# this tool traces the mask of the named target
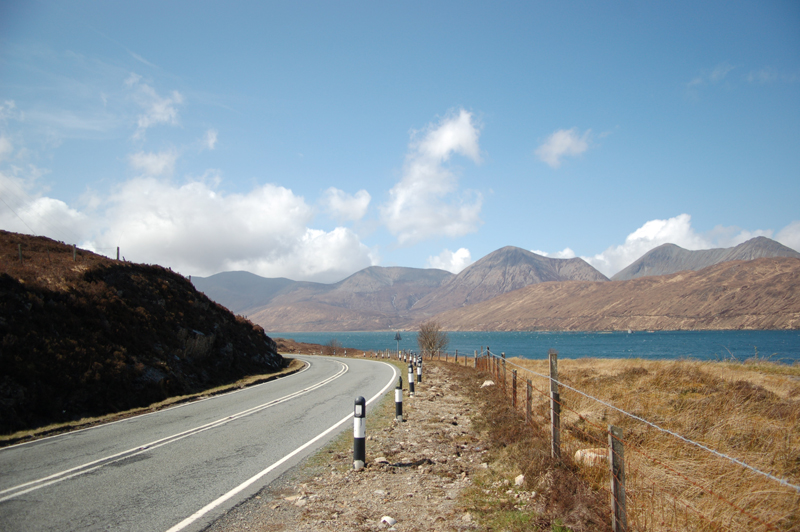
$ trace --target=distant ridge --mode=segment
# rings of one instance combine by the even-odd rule
[[[243,272],[227,272],[204,278],[194,278],[195,286],[212,298],[236,312],[247,316],[271,331],[377,330],[388,329],[407,322],[411,307],[421,298],[437,288],[454,274],[443,270],[372,266],[361,270],[341,281],[332,284],[297,282],[282,278],[270,279]]]
[[[543,283],[502,295],[485,302],[443,312],[434,317],[446,331],[492,331],[565,330],[570,331],[635,330],[800,329],[800,259],[777,257],[741,261],[727,261],[696,271],[689,271],[617,282],[581,282]]]
[[[429,315],[447,310],[485,301],[505,293],[520,289],[530,285],[554,281],[608,281],[608,278],[580,258],[564,259],[548,258],[514,246],[506,246],[491,253],[474,263],[457,275],[444,282],[441,287],[420,300],[412,309],[416,314]]]
[[[197,288],[216,301],[237,313],[244,314],[269,331],[364,331],[414,327],[418,322],[435,313],[490,299],[502,294],[541,282],[574,280],[609,281],[606,277],[581,259],[552,259],[509,245],[487,255],[456,275],[443,270],[375,266],[366,268],[337,283],[327,284],[263,278],[246,272],[228,272],[193,280]]]
[[[284,278],[266,278],[244,271],[233,271],[220,273],[207,277],[192,277],[192,282],[196,289],[204,293],[210,298],[235,313],[245,315],[251,310],[263,306],[282,290],[294,284],[292,280]]]
[[[749,240],[737,246],[730,248],[720,248],[704,250],[687,250],[673,244],[663,244],[648,252],[630,265],[613,276],[610,280],[617,281],[628,280],[641,277],[664,275],[675,273],[679,271],[692,270],[696,271],[712,265],[730,261],[745,260],[751,260],[759,258],[782,257],[800,258],[800,253],[777,242],[768,238],[760,236]]]

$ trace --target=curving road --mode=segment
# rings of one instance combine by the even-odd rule
[[[352,424],[354,398],[360,395],[373,402],[395,384],[399,373],[391,364],[368,360],[297,356],[309,366],[293,375],[236,392],[109,424],[0,450],[0,531],[23,531],[113,530],[178,532],[200,530],[226,511],[265,486]]]

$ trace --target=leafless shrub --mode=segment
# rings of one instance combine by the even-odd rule
[[[435,353],[440,350],[445,351],[449,343],[449,339],[447,333],[443,331],[440,324],[435,321],[430,321],[420,325],[417,340],[420,351],[424,353]]]
[[[334,356],[341,352],[343,349],[342,344],[335,338],[330,339],[323,347],[324,354]]]

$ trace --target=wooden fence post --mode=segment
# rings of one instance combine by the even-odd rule
[[[504,390],[507,389],[506,368],[505,353],[501,351],[502,363],[503,382],[503,386]]]
[[[612,531],[616,532],[627,532],[626,507],[624,458],[623,435],[623,429],[609,425],[609,459],[611,478]]]
[[[117,253],[116,260],[119,261],[120,257],[120,249],[118,245],[116,249]]]
[[[517,371],[515,368],[512,372],[512,406],[516,411],[517,401]]]
[[[532,418],[532,383],[530,379],[527,379],[527,388],[526,401],[527,405],[526,410],[526,423],[530,425]]]
[[[560,400],[558,382],[557,351],[551,349],[549,352],[550,378],[551,418],[551,457],[559,461],[561,456],[560,447]]]

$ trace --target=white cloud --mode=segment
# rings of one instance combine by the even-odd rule
[[[62,201],[32,193],[39,178],[46,172],[32,165],[24,167],[13,167],[11,173],[0,171],[0,228],[8,231],[26,234],[45,235],[63,241],[77,244],[88,227],[88,218]]]
[[[178,121],[178,113],[177,106],[183,103],[183,96],[177,91],[172,91],[168,97],[161,97],[150,85],[141,82],[141,77],[133,72],[124,83],[127,87],[134,89],[134,101],[143,109],[143,113],[138,116],[137,129],[134,135],[134,139],[143,139],[147,129],[155,125],[164,124],[176,125]]]
[[[209,129],[206,133],[203,142],[204,147],[210,150],[214,150],[216,145],[218,136],[218,132],[214,129]]]
[[[343,191],[331,186],[324,193],[321,201],[326,211],[330,213],[332,217],[341,222],[342,221],[350,220],[357,221],[364,217],[372,197],[366,190],[360,190],[354,195],[349,195]]]
[[[170,149],[158,153],[148,152],[140,152],[129,155],[129,163],[134,169],[142,171],[148,176],[171,176],[174,170],[175,163],[179,155],[176,149]]]
[[[16,117],[19,115],[16,111],[16,103],[12,100],[5,100],[0,106],[0,120],[4,121],[12,117]]]
[[[428,256],[426,268],[435,268],[445,270],[457,274],[463,270],[473,262],[470,251],[465,248],[460,248],[455,253],[446,248],[437,256]]]
[[[724,80],[728,73],[730,73],[735,67],[726,62],[724,62],[709,70],[704,70],[689,82],[687,84],[687,88],[693,88],[710,84],[716,84]]]
[[[731,71],[736,68],[726,62],[716,66],[707,77],[712,83],[717,83],[723,80],[727,75]]]
[[[748,82],[761,84],[763,85],[777,83],[794,83],[800,80],[800,76],[797,72],[793,73],[785,71],[780,71],[772,66],[768,66],[757,70],[753,70],[749,72],[746,78]]]
[[[401,245],[412,244],[431,237],[443,235],[453,237],[476,231],[481,222],[479,217],[482,201],[480,193],[466,193],[457,197],[457,176],[443,164],[454,154],[460,154],[479,164],[481,160],[478,142],[480,130],[473,122],[472,114],[462,109],[455,113],[450,113],[437,124],[431,124],[422,131],[413,132],[401,179],[390,191],[390,200],[380,207],[383,222]]]
[[[747,80],[752,83],[757,83],[764,84],[773,83],[779,80],[779,75],[776,69],[770,67],[766,67],[756,71],[751,71],[748,75]]]
[[[588,149],[591,130],[588,130],[580,136],[576,128],[567,130],[559,130],[550,135],[544,143],[535,150],[536,155],[544,162],[553,168],[559,168],[561,164],[561,159],[568,156],[572,157],[577,156],[583,153]]]
[[[531,250],[531,252],[542,256],[553,258],[566,259],[575,258],[576,256],[575,252],[571,248],[567,247],[564,250],[552,253],[550,253],[538,250]]]
[[[774,239],[782,244],[795,250],[800,252],[800,221],[797,220],[792,222],[777,233]]]
[[[352,231],[341,227],[328,232],[308,228],[313,218],[313,209],[289,189],[271,184],[261,186],[246,194],[223,194],[203,181],[194,181],[178,186],[148,176],[127,181],[105,202],[106,216],[99,234],[84,244],[91,249],[110,254],[119,246],[127,260],[165,265],[185,274],[207,275],[222,271],[245,270],[264,276],[328,282],[338,281],[357,270],[374,264],[376,259]]]

